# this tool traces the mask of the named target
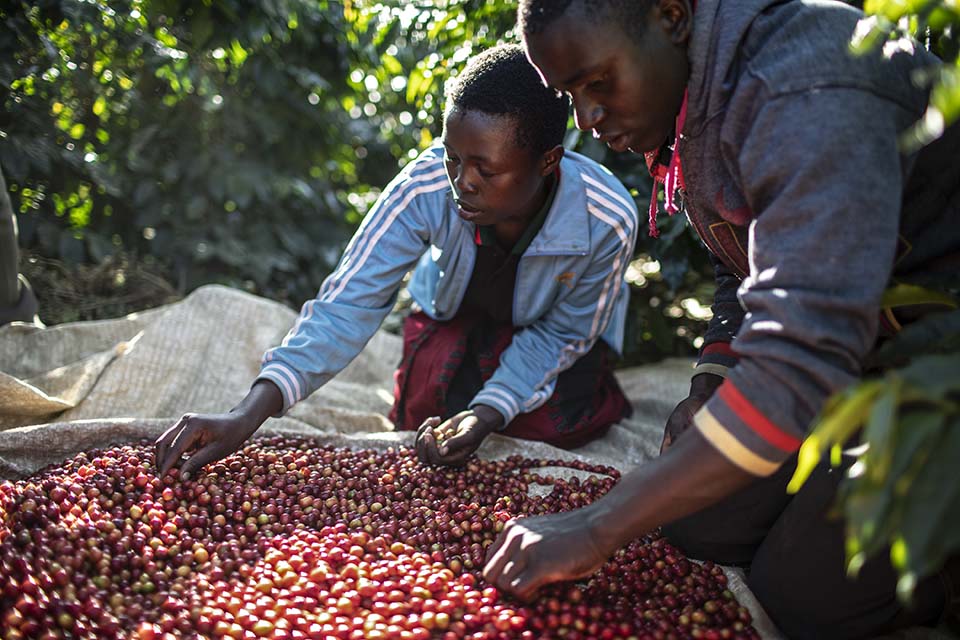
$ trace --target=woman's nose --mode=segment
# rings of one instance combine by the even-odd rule
[[[469,178],[467,169],[461,165],[458,169],[454,181],[455,187],[459,193],[474,193],[476,190],[474,181]]]

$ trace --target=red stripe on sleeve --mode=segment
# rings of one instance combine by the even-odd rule
[[[728,356],[732,358],[739,358],[740,356],[732,347],[729,342],[712,342],[703,348],[702,355],[706,355],[712,353],[716,353],[722,356]]]
[[[798,450],[801,444],[801,440],[787,433],[772,422],[753,405],[747,399],[730,381],[726,381],[720,387],[718,391],[719,396],[742,420],[748,426],[765,440],[777,448],[788,453],[792,453]]]
[[[730,343],[726,342],[714,342],[703,347],[702,355],[713,354],[717,354],[734,358],[739,358],[739,356],[733,349]]]

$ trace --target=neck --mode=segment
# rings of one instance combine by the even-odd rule
[[[556,179],[556,174],[552,173],[543,180],[535,196],[522,211],[501,222],[494,225],[494,231],[498,240],[502,247],[510,249],[515,245],[544,205]]]

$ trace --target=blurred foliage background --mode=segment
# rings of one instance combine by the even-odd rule
[[[476,50],[514,39],[515,3],[504,0],[459,0],[383,3],[316,0],[86,0],[41,0],[0,4],[0,158],[19,220],[24,270],[41,296],[41,318],[49,323],[95,318],[174,299],[205,283],[223,282],[297,307],[315,293],[365,213],[394,173],[441,133],[442,85]],[[705,257],[681,217],[664,220],[661,239],[641,238],[630,276],[634,291],[625,365],[692,353],[708,315],[713,283]],[[649,198],[649,180],[641,160],[628,155],[616,156],[572,128],[567,145],[605,163],[635,192],[642,213]]]

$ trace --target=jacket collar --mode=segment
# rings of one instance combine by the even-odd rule
[[[533,239],[524,255],[583,255],[589,253],[590,245],[590,215],[588,211],[584,184],[580,175],[579,154],[566,150],[560,164],[559,181],[552,205],[541,230]]]

